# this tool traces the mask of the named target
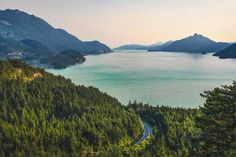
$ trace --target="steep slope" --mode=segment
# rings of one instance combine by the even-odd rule
[[[109,52],[113,52],[112,51],[109,47],[104,44],[99,42],[100,41],[85,41],[81,44],[83,45],[83,49],[85,49],[83,51],[85,55],[88,54],[101,54]]]
[[[210,39],[199,34],[195,33],[194,35],[180,40],[175,41],[165,48],[164,48],[159,51],[181,52],[197,53],[210,52],[216,52],[221,50],[225,48],[231,44],[228,43],[216,42]]]
[[[64,30],[60,29],[55,29],[45,21],[33,15],[30,15],[24,12],[17,10],[12,10],[8,9],[6,10],[0,11],[0,35],[5,38],[9,38],[17,40],[29,39],[41,42],[44,45],[53,51],[58,53],[61,51],[71,49],[77,50],[82,52],[85,54],[89,54],[104,53],[111,52],[111,49],[105,45],[98,42],[83,42],[75,37]],[[100,47],[99,51],[96,49],[99,45]]]
[[[55,76],[40,69],[36,69],[13,59],[12,61],[0,61],[0,127],[0,156],[92,156],[104,152],[123,141],[131,141],[141,135],[142,129],[139,117],[131,110],[127,110],[114,98],[92,87],[76,86],[71,81],[60,76]]]
[[[26,39],[19,41],[19,44],[23,46],[24,47],[24,51],[21,53],[25,56],[23,57],[29,59],[31,57],[33,59],[37,59],[46,58],[50,57],[54,55],[52,51],[41,43],[37,41],[29,39]]]
[[[236,58],[236,44],[233,44],[231,45],[225,49],[218,52],[214,54],[214,56],[218,56],[220,58]]]

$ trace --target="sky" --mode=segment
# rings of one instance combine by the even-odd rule
[[[198,32],[216,41],[225,41],[236,42],[236,22],[235,18],[236,14],[236,0],[153,0],[0,0],[0,9],[18,9],[37,16],[47,21],[48,23],[57,28],[62,28],[82,40],[98,40],[113,48],[125,44],[152,44],[161,41],[180,39]]]

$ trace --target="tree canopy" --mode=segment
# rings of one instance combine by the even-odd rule
[[[121,156],[132,157],[140,156],[149,157],[157,156],[166,157],[236,157],[236,83],[209,91],[204,92],[202,96],[206,98],[205,104],[198,109],[176,108],[164,106],[152,106],[145,104],[134,102],[124,106],[116,99],[105,93],[100,92],[97,88],[74,85],[70,80],[60,76],[55,76],[40,69],[31,67],[23,63],[16,60],[0,61],[0,156],[91,156],[97,156],[108,157],[112,156],[123,157]],[[153,130],[153,134],[146,140],[140,144],[134,146],[135,140],[142,135],[143,128],[141,119],[149,124]]]
[[[236,82],[234,81],[232,85],[226,86],[222,86],[222,88],[215,88],[214,90],[205,92],[201,95],[207,99],[203,107],[200,108],[201,114],[197,119],[197,124],[199,128],[200,128],[202,132],[200,141],[202,145],[201,149],[199,153],[201,156],[228,157],[236,157]]]
[[[55,76],[40,69],[33,68],[25,64],[15,60],[9,61],[0,61],[0,149],[0,156],[85,156],[89,154],[94,154],[105,151],[114,145],[118,145],[121,140],[134,140],[142,134],[142,125],[139,117],[134,112],[128,111],[114,98],[106,94],[101,92],[96,88],[92,87],[76,86],[71,81],[60,76]]]

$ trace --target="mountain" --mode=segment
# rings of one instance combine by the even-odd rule
[[[233,44],[223,50],[220,51],[215,53],[214,56],[218,56],[220,58],[225,58],[223,59],[230,58],[236,58],[236,43]]]
[[[138,115],[132,110],[126,110],[118,100],[106,94],[101,92],[96,88],[92,87],[76,86],[70,80],[60,76],[55,76],[40,69],[31,67],[24,63],[14,60],[0,61],[0,117],[0,128],[1,132],[0,141],[0,156],[79,156],[83,157],[88,156],[101,156],[109,150],[111,151],[128,146],[132,147],[135,140],[141,136],[143,129],[141,121]]]
[[[119,50],[139,50],[156,51],[160,51],[179,52],[200,53],[215,52],[217,52],[224,49],[230,45],[232,45],[230,43],[222,42],[216,42],[200,34],[195,33],[194,35],[178,40],[174,41],[161,42],[156,44],[150,45],[140,45],[136,44],[124,45],[114,49]]]
[[[165,42],[159,45],[149,47],[148,50],[149,51],[159,51],[167,47],[173,43],[174,42],[170,40],[170,41]]]
[[[45,46],[41,43],[37,41],[29,39],[24,39],[20,41],[21,43],[25,45],[25,46],[29,48],[33,48],[33,49],[42,51],[42,53],[45,52],[47,52],[51,50]]]
[[[83,47],[84,50],[82,51],[86,52],[82,54],[101,54],[105,53],[112,52],[112,51],[109,47],[104,44],[99,42],[100,41],[85,41],[82,43]]]
[[[115,50],[147,50],[149,46],[147,45],[132,44],[126,44],[128,45],[123,45],[119,47],[115,48]]]
[[[168,46],[164,48],[159,50],[160,51],[180,52],[198,53],[211,52],[216,52],[221,50],[225,48],[231,44],[227,43],[221,42],[216,42],[202,35],[195,33],[194,35],[180,40],[177,40],[172,43]]]
[[[48,58],[43,59],[41,62],[41,64],[47,65],[51,65],[53,67],[51,68],[59,69],[63,69],[72,65],[74,65],[78,63],[82,63],[86,61],[86,59],[82,54],[77,51],[73,50],[66,50],[64,51],[63,51],[56,55],[54,55]]]
[[[10,53],[13,52],[23,51],[23,46],[18,43],[20,42],[13,40],[9,39],[5,39],[0,36],[0,57],[3,58]]]
[[[123,45],[119,47],[115,48],[115,50],[147,50],[152,47],[159,46],[165,43],[163,42],[157,42],[157,43],[149,45],[134,44],[131,44]]]
[[[162,45],[166,42],[159,41],[159,42],[152,44],[149,45],[149,47],[153,47]]]
[[[55,68],[59,69],[69,67],[67,66],[73,65],[77,63],[81,63],[85,61],[85,57],[79,52],[75,50],[65,50],[58,53],[55,53],[41,43],[30,39],[26,39],[18,41],[13,39],[9,39],[3,38],[0,35],[0,58],[3,59],[9,59],[7,58],[15,59],[19,59],[24,61],[34,66],[38,67],[51,68]]]
[[[97,41],[88,42],[84,42],[62,29],[57,29],[53,27],[45,21],[33,15],[30,15],[24,12],[17,10],[12,10],[9,9],[5,10],[0,10],[0,35],[4,38],[8,38],[20,41],[20,40],[29,39],[40,42],[51,50],[56,53],[66,50],[70,49],[79,51],[85,55],[90,54],[104,53],[111,52],[111,49],[107,46]]]
[[[24,55],[25,55],[25,57],[29,57],[27,56],[32,55],[30,56],[34,55],[35,57],[35,59],[40,59],[40,57],[48,57],[54,55],[52,51],[41,43],[40,42],[29,39],[24,39],[19,42],[19,44],[21,44],[24,48],[24,52],[21,53]],[[25,52],[29,52],[26,56],[25,54]]]

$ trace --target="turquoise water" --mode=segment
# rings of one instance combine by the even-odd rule
[[[106,92],[115,97],[124,104],[127,104],[129,100],[133,101],[135,100],[153,105],[166,105],[176,107],[197,107],[204,104],[204,99],[200,97],[200,93],[206,90],[210,90],[218,86],[231,83],[236,77],[236,60],[229,59],[225,60],[219,59],[208,54],[206,55],[182,53],[160,52],[130,51],[118,51],[110,54],[94,55],[86,56],[87,61],[85,63],[72,66],[66,69],[60,70],[49,69],[48,71],[57,75],[61,75],[71,79],[76,84],[99,87],[98,88],[102,91]]]

